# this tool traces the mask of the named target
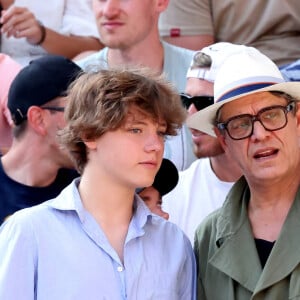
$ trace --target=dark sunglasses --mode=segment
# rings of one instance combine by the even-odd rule
[[[183,106],[187,109],[189,108],[191,104],[195,104],[194,105],[198,111],[201,110],[214,103],[214,97],[212,96],[195,96],[193,97],[187,94],[183,93],[180,94],[180,95]]]

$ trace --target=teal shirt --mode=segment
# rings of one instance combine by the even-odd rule
[[[194,250],[196,255],[198,268],[198,300],[208,299],[217,300],[242,300],[246,299],[261,300],[267,300],[300,299],[300,188],[279,235],[263,270],[259,259],[247,214],[247,208],[250,195],[249,188],[243,176],[233,187],[229,193],[223,207],[208,216],[199,226],[196,232]]]
[[[192,60],[194,53],[194,51],[174,46],[164,42],[162,42],[164,49],[164,62],[163,71],[166,77],[176,88],[180,92],[184,92],[186,84],[186,74]],[[193,151],[193,144],[190,131],[185,124],[178,135],[174,137],[168,137],[165,144],[164,157],[170,159],[176,166],[179,170],[183,170],[189,167],[192,162],[196,160],[196,157]],[[98,69],[108,69],[107,57],[108,49],[107,47],[96,53],[76,62],[84,71],[94,71]]]

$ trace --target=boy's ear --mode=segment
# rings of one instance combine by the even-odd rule
[[[91,141],[84,141],[84,143],[88,149],[93,150],[95,150],[97,147],[97,145],[95,141],[93,140],[89,140]]]
[[[96,139],[94,138],[88,138],[86,134],[81,134],[80,138],[87,148],[87,149],[94,150],[98,147],[97,146]]]

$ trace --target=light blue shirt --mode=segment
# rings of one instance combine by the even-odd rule
[[[102,299],[113,300],[125,299],[136,300],[159,299],[180,300],[196,299],[196,275],[194,254],[189,240],[177,226],[157,216],[152,214],[140,198],[136,195],[135,202],[135,212],[130,223],[124,247],[124,265],[120,260],[117,254],[108,241],[105,235],[95,220],[83,207],[77,187],[79,179],[76,179],[56,198],[37,206],[19,211],[9,218],[0,229],[0,299],[11,300],[84,300],[98,300]]]
[[[164,50],[164,62],[163,71],[166,77],[175,87],[180,92],[184,92],[186,84],[186,74],[193,58],[195,52],[184,48],[174,46],[168,43],[162,42]],[[165,144],[164,157],[170,159],[176,166],[180,170],[184,170],[190,166],[192,162],[197,159],[193,151],[193,144],[190,132],[186,125],[184,125],[178,135],[174,137],[168,137]],[[98,52],[76,62],[84,71],[94,71],[100,69],[108,69],[107,57],[108,51],[108,47],[102,49]]]

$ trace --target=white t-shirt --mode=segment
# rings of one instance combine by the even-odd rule
[[[170,214],[169,222],[170,221],[178,225],[186,234],[189,238],[192,244],[194,243],[194,234],[197,227],[206,216],[215,210],[221,207],[228,193],[234,182],[224,182],[218,179],[211,167],[209,158],[203,158],[196,161],[186,170],[179,173],[179,181],[176,187],[169,193],[163,197],[163,209]]]
[[[43,23],[47,27],[61,34],[83,36],[99,37],[94,15],[92,10],[91,1],[83,0],[53,0],[49,1],[33,0],[14,0],[14,6],[26,7],[34,13],[35,17]],[[46,50],[39,46],[35,46],[28,43],[25,38],[21,38],[17,39],[13,37],[8,38],[2,34],[1,37],[1,52],[7,54],[19,63],[24,66],[28,64],[32,60],[47,54]]]

